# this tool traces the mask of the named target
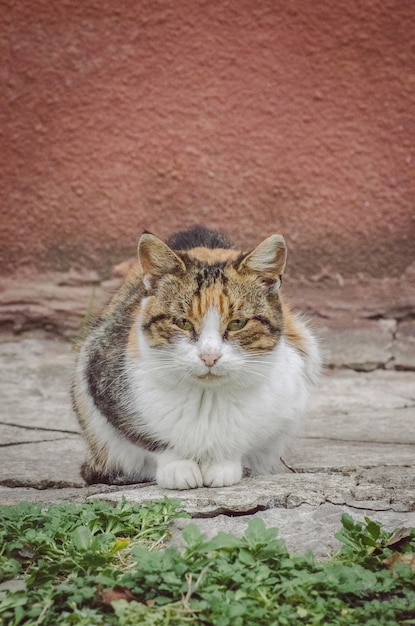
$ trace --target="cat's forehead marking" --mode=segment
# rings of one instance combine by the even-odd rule
[[[196,295],[200,294],[202,290],[208,288],[216,283],[220,283],[224,286],[228,281],[228,279],[224,272],[224,263],[219,262],[214,264],[202,266],[197,272],[195,278],[197,286]]]
[[[196,319],[202,319],[210,309],[216,310],[220,315],[225,316],[229,315],[230,305],[229,299],[221,284],[214,283],[202,288],[193,301],[193,314]]]

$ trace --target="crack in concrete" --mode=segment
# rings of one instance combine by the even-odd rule
[[[7,426],[18,428],[25,430],[43,431],[50,432],[54,432],[68,434],[80,435],[79,431],[66,430],[60,429],[49,428],[38,426],[31,426],[19,424],[8,422],[0,421],[0,425]]]
[[[247,515],[252,515],[259,512],[269,510],[275,507],[271,504],[269,505],[258,505],[254,507],[241,511],[236,511],[230,508],[224,507],[218,507],[217,509],[207,512],[196,512],[191,514],[192,519],[209,519],[217,517],[221,515],[228,517],[234,518],[239,517],[243,517]],[[277,507],[280,508],[288,508],[286,507]]]
[[[415,442],[388,442],[372,440],[366,440],[361,439],[357,440],[349,439],[343,439],[326,437],[312,436],[307,436],[302,439],[318,440],[323,441],[332,441],[341,443],[368,444],[390,445],[407,446],[415,446]]]
[[[336,501],[332,501],[330,498],[326,498],[324,502],[337,506],[346,506],[355,510],[368,510],[367,501],[363,502],[360,507],[354,500],[353,504],[349,502],[345,501],[340,502]],[[370,509],[376,512],[379,511],[394,511],[395,509],[391,506],[386,507],[382,507]]]
[[[23,441],[0,444],[0,448],[10,447],[22,445],[47,443],[51,441],[55,442],[65,440],[68,438],[66,437],[58,437],[60,438],[52,439],[41,440],[31,441]]]
[[[311,466],[300,468],[296,468],[295,472],[299,474],[320,474],[337,475],[352,476],[364,470],[376,469],[380,464],[374,463],[372,464],[361,464],[350,467],[345,466],[337,467],[331,466],[327,467]],[[403,466],[389,465],[385,465],[385,467],[390,467],[394,468]],[[404,467],[413,467],[413,465],[408,465],[408,464]]]
[[[85,487],[79,485],[79,483],[70,482],[62,481],[57,481],[46,479],[38,481],[31,482],[31,481],[9,478],[7,479],[0,479],[0,485],[5,487],[14,488],[30,488],[40,490],[52,489],[73,488],[81,490]]]

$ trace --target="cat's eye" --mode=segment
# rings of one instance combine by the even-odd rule
[[[238,331],[242,329],[247,325],[248,321],[247,319],[243,318],[235,318],[228,323],[227,330],[230,331]]]
[[[175,325],[182,330],[188,331],[193,330],[194,327],[191,321],[185,318],[179,318],[174,320]]]

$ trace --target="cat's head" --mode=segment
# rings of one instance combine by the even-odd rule
[[[283,320],[279,291],[286,260],[286,245],[283,237],[278,234],[271,235],[248,254],[230,248],[208,248],[201,246],[184,251],[174,250],[152,234],[145,233],[139,240],[138,253],[142,277],[146,292],[140,316],[141,331],[147,354],[151,354],[162,373],[161,361],[165,363],[165,374],[170,366],[179,374],[193,377],[196,381],[208,384],[220,383],[230,379],[241,380],[247,372],[261,372],[261,367],[278,344],[282,331]]]

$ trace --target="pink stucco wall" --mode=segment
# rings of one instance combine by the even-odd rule
[[[21,0],[2,8],[1,183],[0,273],[9,274],[20,269],[35,272],[86,267],[106,271],[113,264],[134,253],[138,235],[145,228],[163,237],[175,229],[201,222],[224,229],[246,248],[277,229],[286,235],[290,248],[290,272],[308,277],[325,269],[348,276],[361,272],[376,276],[399,275],[413,262],[415,223],[414,199],[415,127],[415,9],[413,3],[400,0],[321,0],[314,2],[303,0],[81,0]]]

